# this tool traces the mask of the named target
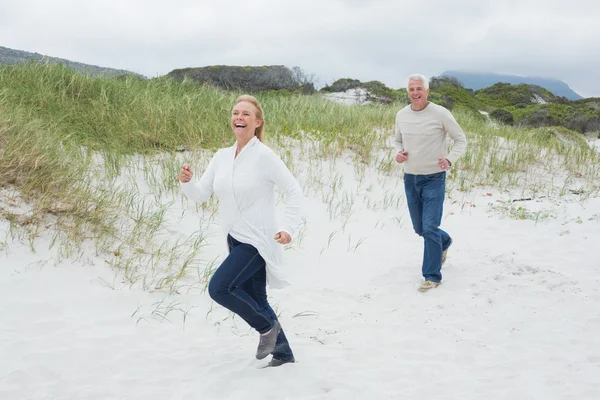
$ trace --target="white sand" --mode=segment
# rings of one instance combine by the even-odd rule
[[[581,201],[576,195],[510,203],[521,196],[519,189],[507,194],[484,188],[465,193],[453,191],[446,203],[442,227],[454,237],[441,287],[425,294],[418,292],[423,241],[412,231],[397,168],[388,177],[369,168],[359,184],[352,164],[343,157],[334,164],[325,163],[299,174],[308,195],[305,232],[296,247],[286,252],[294,286],[269,293],[299,362],[278,368],[260,369],[268,362],[253,359],[258,338],[239,317],[233,319],[219,306],[211,310],[211,299],[196,286],[177,294],[146,291],[122,282],[121,273],[111,270],[102,255],[87,254],[79,260],[55,262],[56,248],[49,250],[50,233],[36,240],[34,254],[28,245],[8,240],[0,247],[0,399],[423,399],[600,399],[600,264],[599,260],[600,198]],[[168,211],[169,226],[185,235],[197,230],[199,218],[191,205],[174,206]],[[213,223],[204,261],[224,255],[224,240]],[[330,214],[323,199],[335,178],[342,176],[342,187],[333,194],[337,208]],[[540,217],[537,221],[508,218],[510,206],[523,206]],[[8,229],[8,222],[0,220],[0,234]],[[314,182],[315,176],[325,183],[321,189]],[[167,311],[168,322],[159,316]]]

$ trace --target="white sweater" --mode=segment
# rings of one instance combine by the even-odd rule
[[[412,110],[411,105],[407,106],[398,112],[396,118],[396,135],[395,139],[397,152],[407,151],[408,158],[404,163],[404,171],[409,174],[422,175],[437,173],[442,171],[437,164],[439,156],[447,159],[453,164],[465,151],[467,143],[465,134],[452,115],[447,109],[434,103],[429,102],[423,110],[417,111]],[[448,154],[448,138],[454,142],[452,150]]]
[[[236,159],[235,154],[237,145],[217,151],[201,178],[196,182],[181,183],[182,190],[192,201],[201,202],[208,200],[213,192],[219,200],[220,204],[219,214],[223,231],[237,240],[255,247],[266,262],[267,281],[270,286],[275,288],[284,286],[288,283],[283,276],[283,247],[273,238],[277,232],[284,231],[293,236],[301,220],[301,206],[304,197],[300,185],[279,157],[268,147],[259,141],[257,137],[253,137],[244,147]],[[277,226],[275,208],[276,204],[275,185],[286,194],[285,214],[281,225]]]

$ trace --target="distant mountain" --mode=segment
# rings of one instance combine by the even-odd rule
[[[457,71],[445,71],[440,75],[457,78],[462,83],[465,88],[476,90],[492,86],[497,82],[515,84],[527,84],[536,85],[545,88],[556,96],[560,96],[565,97],[570,100],[576,100],[584,98],[574,91],[565,83],[559,80],[547,78],[533,77],[523,77],[515,75],[508,75],[489,73],[476,73]]]
[[[57,63],[61,63],[70,68],[79,72],[92,76],[108,76],[133,75],[145,78],[144,76],[130,71],[96,66],[48,56],[42,55],[38,53],[32,53],[24,51],[12,49],[0,46],[0,65],[12,65],[25,63],[31,61]]]

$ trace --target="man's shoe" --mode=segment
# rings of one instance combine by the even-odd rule
[[[269,332],[265,334],[261,334],[259,344],[257,349],[256,358],[259,359],[263,359],[273,352],[275,347],[278,335],[281,329],[280,323],[275,319],[273,326]]]
[[[446,261],[448,251],[449,247],[453,244],[453,240],[451,239],[450,238],[450,242],[448,246],[445,250],[442,251],[442,255],[441,264],[443,265]]]
[[[426,280],[422,282],[418,290],[421,292],[425,292],[431,289],[437,288],[441,283],[442,282],[436,282],[428,280]]]
[[[276,359],[278,358],[273,357],[271,361],[268,363],[267,367],[277,367],[287,363],[295,363],[295,358],[293,357],[290,359],[285,360],[281,359]]]

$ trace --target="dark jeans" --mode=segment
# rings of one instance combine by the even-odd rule
[[[213,275],[208,288],[209,294],[214,301],[238,315],[260,333],[265,333],[271,329],[277,317],[267,300],[266,287],[266,264],[254,246],[240,242],[228,235],[227,239],[229,254]],[[284,360],[292,358],[293,354],[282,328],[278,336],[273,357]]]
[[[404,174],[405,192],[410,215],[415,232],[424,238],[424,252],[422,268],[423,277],[427,280],[438,282],[442,281],[441,266],[442,251],[448,248],[451,243],[451,238],[446,232],[439,228],[443,212],[443,205],[445,194],[446,171],[427,175],[420,175]]]

